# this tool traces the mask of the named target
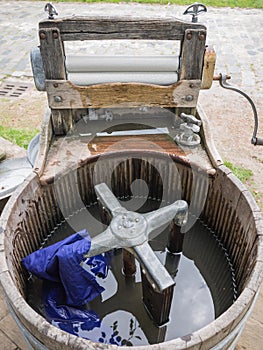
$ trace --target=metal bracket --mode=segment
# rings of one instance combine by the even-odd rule
[[[149,246],[148,240],[153,238],[157,235],[156,230],[171,222],[173,219],[180,226],[186,223],[188,212],[188,206],[186,202],[182,200],[178,200],[172,204],[149,213],[141,214],[135,212],[129,211],[121,205],[105,183],[102,183],[95,186],[95,191],[102,205],[110,211],[112,218],[110,224],[106,230],[100,234],[94,237],[91,241],[91,248],[85,257],[91,257],[116,248],[124,248],[133,254],[139,261],[145,271],[153,289],[161,292],[174,285],[174,281],[170,275]]]
[[[256,145],[260,145],[263,146],[263,138],[259,138],[257,137],[258,127],[258,116],[256,107],[252,99],[243,91],[238,88],[231,85],[227,82],[227,78],[228,78],[226,74],[221,74],[220,72],[219,76],[219,80],[220,84],[223,88],[231,90],[236,92],[240,94],[247,99],[250,104],[251,105],[254,117],[254,129],[251,141],[252,144],[256,146]]]

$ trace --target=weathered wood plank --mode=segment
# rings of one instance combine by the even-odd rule
[[[46,79],[66,79],[66,77],[64,51],[63,43],[58,28],[53,27],[51,28],[44,28],[39,31],[40,44],[40,48]]]
[[[175,18],[147,18],[115,17],[110,17],[76,17],[42,21],[39,25],[39,29],[57,27],[60,31],[62,40],[78,40],[123,39],[137,39],[160,40],[183,40],[185,30],[191,28],[201,30],[206,30],[205,26],[197,23],[185,22]]]
[[[213,47],[207,47],[205,51],[204,58],[203,69],[202,82],[201,89],[209,89],[211,86],[213,82],[214,73],[216,60],[216,55],[215,51]]]
[[[132,83],[112,83],[87,86],[76,86],[69,81],[53,80],[47,80],[46,83],[49,105],[53,109],[62,109],[87,108],[91,107],[95,108],[122,107],[126,106],[130,107],[141,106],[178,107],[196,107],[201,82],[200,80],[186,80],[167,86],[162,86],[146,84]]]
[[[65,63],[64,52],[64,48],[62,40],[60,34],[59,29],[54,27],[48,28],[44,28],[39,31],[40,45],[40,49],[43,61],[43,63],[46,79],[66,79]],[[63,135],[65,132],[63,117],[59,111],[52,111],[52,123],[54,131],[56,135]]]
[[[182,53],[181,62],[182,62],[180,74],[180,80],[187,79],[202,79],[203,56],[204,58],[206,35],[206,30],[191,29],[187,29],[185,33],[185,37],[182,46]]]

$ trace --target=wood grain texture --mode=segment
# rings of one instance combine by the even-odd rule
[[[202,77],[203,58],[205,50],[205,46],[206,32],[205,30],[191,29],[187,29],[185,32],[185,36],[184,40],[182,44],[181,69],[180,76],[180,80],[189,79],[201,79]]]
[[[160,40],[183,40],[185,29],[192,28],[202,30],[206,29],[204,25],[196,23],[185,22],[175,18],[134,18],[122,16],[123,17],[110,17],[74,17],[65,19],[47,20],[40,22],[39,27],[40,29],[45,28],[58,27],[61,33],[62,40],[84,40],[117,39],[137,39]]]
[[[101,84],[89,86],[76,86],[69,81],[53,80],[46,80],[49,105],[52,109],[87,108],[98,108],[121,107],[125,106],[129,107],[142,106],[177,107],[196,107],[201,81],[199,80],[191,80],[181,81],[172,85],[167,86],[163,86],[135,83],[117,83]]]
[[[46,79],[66,79],[65,63],[64,54],[64,48],[62,40],[60,34],[59,29],[55,27],[50,28],[44,28],[39,31],[40,43],[40,49],[44,67]]]
[[[63,42],[62,42],[59,30],[60,29],[53,27],[49,28],[44,28],[39,31],[40,43],[40,49],[42,57],[45,74],[46,79],[66,79],[65,63]],[[63,116],[60,111],[52,111],[52,123],[56,135],[62,135],[69,130],[68,124],[65,128],[64,114]],[[67,120],[73,118],[66,118]]]
[[[207,47],[205,51],[204,58],[203,69],[202,82],[201,89],[208,89],[212,86],[214,74],[215,67],[216,61],[216,53],[213,47]]]

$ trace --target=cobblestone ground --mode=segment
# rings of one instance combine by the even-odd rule
[[[254,9],[235,9],[225,8],[219,9],[209,8],[208,13],[200,16],[200,21],[207,25],[208,31],[207,43],[215,47],[217,54],[216,72],[230,73],[232,77],[232,83],[241,87],[253,97],[258,107],[259,116],[263,115],[263,91],[262,87],[263,77],[263,43],[262,39],[263,21],[263,11]],[[28,77],[28,80],[32,80],[32,76],[29,59],[30,49],[38,44],[37,28],[39,20],[47,17],[43,10],[45,2],[15,1],[0,1],[0,80],[4,81],[10,77],[18,79]],[[255,180],[262,189],[262,162],[263,156],[262,149],[244,149],[242,145],[237,149],[237,143],[235,138],[229,140],[229,134],[225,131],[228,125],[225,120],[225,113],[230,114],[234,96],[229,97],[220,92],[218,86],[214,86],[206,95],[202,93],[200,98],[202,103],[211,115],[211,124],[220,136],[216,136],[215,140],[220,152],[230,160],[238,160],[255,168],[255,158],[262,161],[257,164],[258,176]],[[153,15],[162,16],[173,15],[179,18],[183,18],[182,14],[185,8],[181,6],[159,5],[145,5],[129,3],[123,4],[109,4],[57,3],[56,7],[61,17],[69,15],[100,15],[123,14],[130,16]],[[92,42],[88,49],[90,54],[112,54],[133,53],[138,54],[161,53],[172,53],[177,50],[171,43],[133,42],[124,41],[115,43]],[[263,298],[261,292],[258,302],[238,345],[238,349],[263,350]],[[8,350],[27,348],[6,307],[2,294],[0,294],[0,348]],[[247,122],[242,119],[240,114],[237,135],[245,134],[244,127]],[[86,49],[80,45],[70,45],[66,48],[73,51]],[[218,116],[213,115],[209,100],[214,100],[213,104]],[[263,121],[261,117],[259,126],[263,126]],[[229,124],[237,121],[230,118]],[[223,137],[227,133],[228,141]]]

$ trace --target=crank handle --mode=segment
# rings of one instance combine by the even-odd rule
[[[243,91],[236,87],[231,85],[227,82],[228,76],[224,74],[219,74],[219,79],[218,79],[221,86],[226,89],[228,89],[236,92],[240,94],[247,99],[247,100],[250,104],[253,112],[254,120],[254,129],[251,141],[252,144],[256,146],[257,145],[263,146],[263,138],[259,138],[257,137],[258,127],[258,116],[256,107],[252,99]],[[217,79],[213,79],[216,80],[218,80]]]

